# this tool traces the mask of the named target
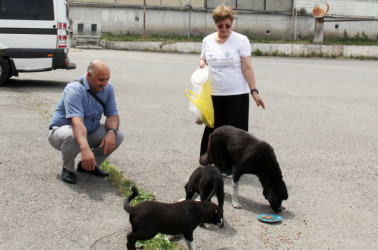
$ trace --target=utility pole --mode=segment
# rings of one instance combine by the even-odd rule
[[[188,32],[188,39],[190,39],[191,31],[191,13],[192,7],[193,6],[189,5],[189,17]]]
[[[147,39],[146,38],[146,30],[145,26],[146,22],[146,0],[144,0],[144,8],[143,12],[144,10],[143,23],[143,40]]]

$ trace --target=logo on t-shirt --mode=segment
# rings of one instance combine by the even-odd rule
[[[230,55],[229,51],[228,53],[227,51],[225,54],[226,57],[229,57]]]

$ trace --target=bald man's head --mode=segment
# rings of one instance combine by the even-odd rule
[[[110,70],[108,66],[104,61],[100,60],[93,60],[88,66],[87,75],[87,79],[92,90],[96,92],[101,92],[107,85],[108,81],[110,77]]]

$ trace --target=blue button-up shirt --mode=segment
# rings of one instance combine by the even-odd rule
[[[77,80],[83,80],[84,85],[83,85],[76,81],[69,83],[65,88],[51,121],[49,128],[55,126],[72,125],[71,118],[74,117],[78,117],[83,118],[85,127],[86,127],[88,133],[94,132],[99,126],[103,112],[107,117],[119,114],[116,105],[114,90],[112,85],[109,81],[107,85],[101,92],[94,93],[105,103],[105,111],[102,106],[88,91],[91,91],[85,74]]]

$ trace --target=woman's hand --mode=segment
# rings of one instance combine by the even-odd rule
[[[257,92],[253,92],[252,96],[256,103],[259,108],[260,106],[264,109],[265,109],[265,105],[262,99],[258,94]]]
[[[199,62],[199,64],[200,68],[204,68],[208,65],[206,61],[207,60],[202,60],[202,58]]]

